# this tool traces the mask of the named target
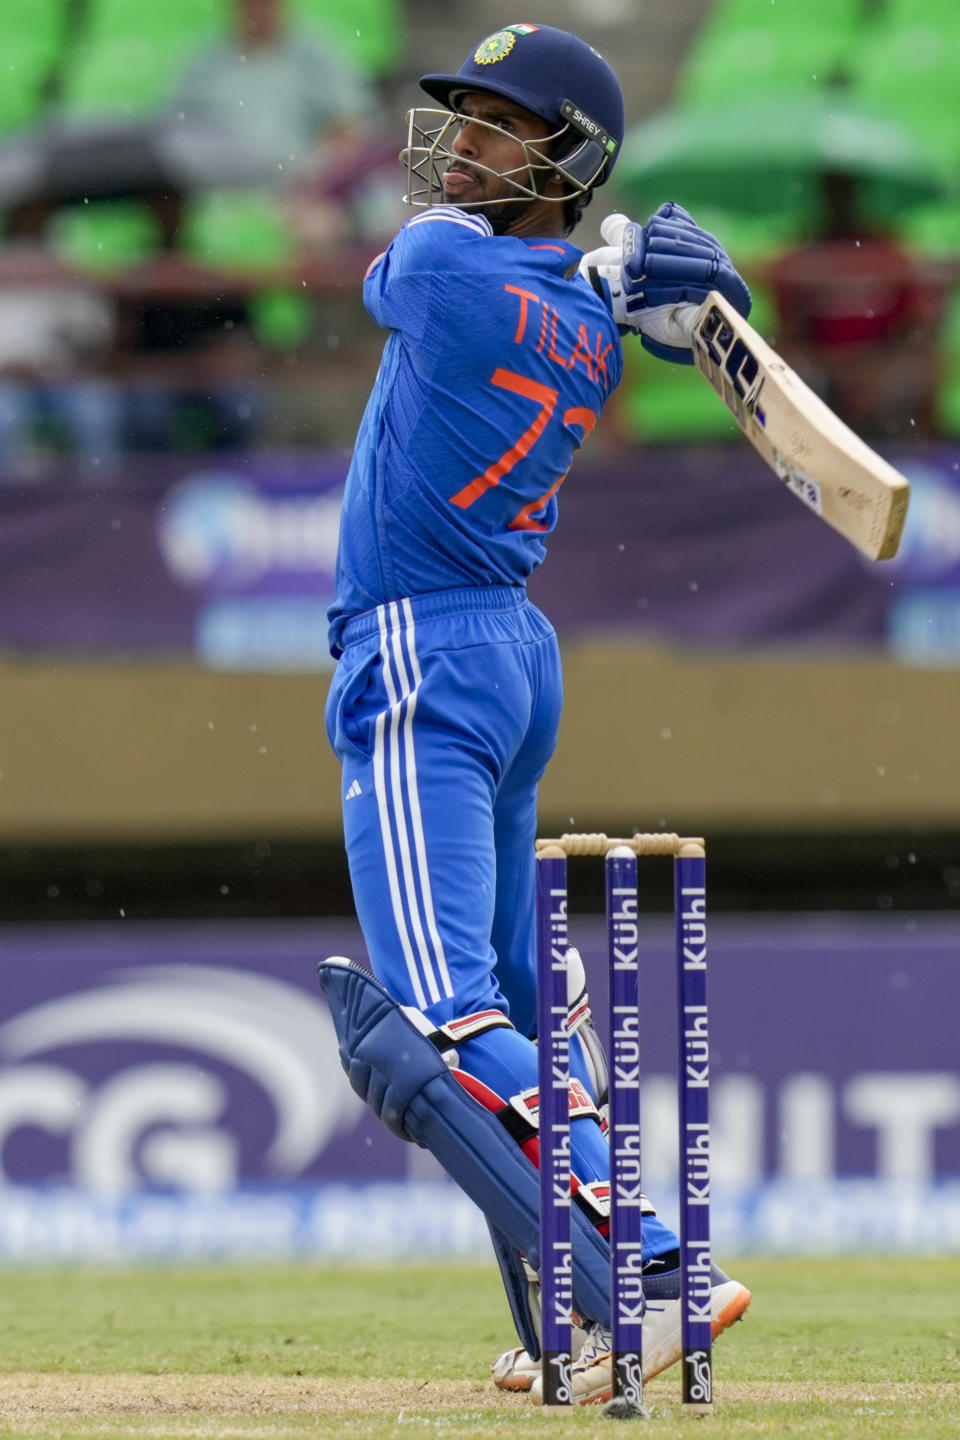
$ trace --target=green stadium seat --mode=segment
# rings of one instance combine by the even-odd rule
[[[83,270],[93,271],[122,269],[137,264],[157,252],[160,239],[156,222],[146,206],[134,201],[110,201],[65,208],[57,212],[50,227],[49,238],[54,251],[65,260]]]
[[[887,22],[874,28],[860,50],[854,75],[855,94],[865,103],[870,104],[910,127],[922,140],[932,155],[960,175],[960,106],[957,102],[956,56],[960,53],[960,6],[955,6],[945,19],[923,18],[924,7],[918,3],[919,16],[901,26]]]
[[[224,0],[112,0],[91,0],[89,19],[71,71],[71,80],[65,98],[65,109],[72,113],[105,113],[139,115],[150,112],[166,103],[174,77],[199,49],[221,31],[227,13]]]
[[[40,93],[58,49],[62,15],[61,0],[33,0],[29,8],[9,5],[0,9],[0,136],[28,128],[40,119],[42,102]]]
[[[180,248],[188,258],[217,270],[244,270],[282,264],[293,256],[294,246],[287,224],[271,196],[263,191],[215,191],[193,197],[186,207]],[[66,208],[56,214],[50,237],[57,251],[83,268],[104,269],[133,265],[156,253],[160,243],[159,227],[147,206],[135,200],[102,202]]]
[[[402,11],[399,0],[352,0],[347,4],[340,0],[289,0],[291,12],[300,16],[305,24],[327,32],[339,42],[345,54],[365,73],[376,76],[386,74],[395,68],[402,55],[403,35]]]
[[[71,68],[64,108],[71,113],[105,113],[143,115],[163,105],[183,67],[205,46],[229,31],[230,0],[90,0],[89,18]],[[352,0],[348,7],[337,0],[288,0],[291,17],[301,25],[331,34],[359,69],[380,74],[395,65],[401,43],[400,13],[396,0]]]
[[[950,28],[956,28],[957,8],[954,0],[882,0],[882,4],[877,9],[877,21],[885,27],[897,29],[908,28],[919,23],[931,25],[946,34]]]
[[[955,257],[960,254],[960,206],[955,199],[941,204],[922,207],[904,216],[899,232],[908,247],[927,255]]]
[[[694,41],[679,76],[676,99],[688,102],[721,101],[751,93],[764,94],[785,86],[791,89],[827,82],[839,70],[845,69],[859,32],[862,10],[861,0],[778,0],[774,7],[769,0],[730,0],[715,6]]]
[[[187,208],[182,243],[184,252],[198,262],[219,269],[241,269],[280,264],[292,258],[295,249],[288,223],[273,197],[266,191],[233,190],[210,192],[193,197]]]

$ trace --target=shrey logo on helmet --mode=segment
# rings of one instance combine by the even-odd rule
[[[513,24],[497,30],[476,46],[455,74],[430,74],[421,78],[421,87],[445,109],[414,109],[408,112],[409,142],[400,156],[408,171],[407,203],[419,207],[444,202],[442,176],[454,157],[451,147],[459,125],[458,114],[463,97],[474,91],[506,98],[549,124],[551,133],[535,141],[518,141],[523,156],[517,167],[501,177],[509,180],[520,197],[564,202],[585,195],[608,179],[624,137],[624,109],[620,85],[611,67],[595,48],[569,32],[544,25]],[[562,180],[562,192],[545,195],[545,180],[552,175]],[[482,170],[484,165],[472,160],[474,168]],[[481,199],[476,205],[497,203]]]

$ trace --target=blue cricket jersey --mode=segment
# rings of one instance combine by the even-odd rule
[[[557,519],[557,492],[575,455],[623,373],[620,338],[609,309],[576,270],[582,251],[563,240],[494,236],[486,218],[441,205],[410,219],[364,279],[364,304],[375,321],[389,332],[379,374],[365,411],[347,480],[342,514],[335,600],[329,612],[331,650],[338,655],[345,621],[390,600],[431,591],[493,585],[521,585],[545,557],[546,539]]]

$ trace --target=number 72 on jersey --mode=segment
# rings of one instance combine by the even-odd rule
[[[908,510],[909,481],[842,422],[716,290],[700,306],[693,321],[692,343],[695,362],[716,390],[746,436],[787,487],[811,509],[873,561],[895,556]]]

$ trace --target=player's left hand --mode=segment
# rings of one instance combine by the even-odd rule
[[[621,329],[640,333],[642,345],[657,357],[677,363],[693,363],[691,343],[692,325],[699,307],[711,290],[717,290],[745,317],[751,308],[751,293],[718,239],[700,227],[683,208],[671,202],[660,207],[643,226],[618,213],[602,221],[601,233],[607,245],[584,255],[579,268],[594,284],[597,277],[608,289],[613,315]]]

